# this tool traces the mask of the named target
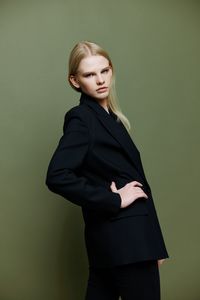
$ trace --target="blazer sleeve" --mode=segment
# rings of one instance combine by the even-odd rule
[[[107,189],[104,187],[92,184],[86,177],[78,176],[78,170],[81,168],[88,151],[90,143],[90,134],[87,126],[79,115],[69,111],[65,116],[65,119],[63,127],[63,134],[51,159],[48,168],[46,178],[46,184],[51,191],[61,196],[75,204],[88,209],[94,210],[101,213],[102,212],[108,213],[112,215],[119,212],[121,204],[121,198],[119,194]]]

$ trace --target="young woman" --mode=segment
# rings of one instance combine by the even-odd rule
[[[68,80],[73,89],[80,93],[80,103],[66,112],[63,129],[63,134],[49,164],[46,180],[46,184],[51,191],[60,195],[66,199],[81,207],[85,224],[85,241],[89,264],[89,276],[85,296],[85,300],[118,300],[120,295],[123,300],[160,300],[160,287],[159,266],[168,255],[157,216],[150,187],[145,176],[139,151],[129,135],[130,123],[120,109],[116,99],[114,70],[109,54],[97,44],[87,41],[82,41],[75,45],[70,54]]]

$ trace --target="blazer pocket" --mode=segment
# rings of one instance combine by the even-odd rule
[[[130,205],[129,206],[125,208],[121,208],[118,214],[110,218],[110,221],[112,221],[123,218],[132,216],[149,215],[148,207],[147,206],[146,201],[148,201],[148,199],[144,198],[139,198]]]

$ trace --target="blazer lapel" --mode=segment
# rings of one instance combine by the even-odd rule
[[[149,187],[149,185],[145,176],[144,170],[141,162],[140,153],[134,143],[125,127],[121,121],[117,121],[117,117],[112,111],[108,111],[110,112],[110,114],[94,99],[88,95],[82,92],[80,99],[80,105],[85,104],[93,110],[96,114],[96,115],[102,124],[106,129],[120,144],[123,150],[129,158],[130,161],[134,166],[140,174],[144,180],[147,186]]]

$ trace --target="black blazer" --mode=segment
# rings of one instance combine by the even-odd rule
[[[87,253],[90,266],[101,267],[113,266],[145,260],[169,258],[165,245],[155,208],[150,187],[145,176],[139,152],[122,122],[118,122],[117,117],[112,111],[108,112],[94,99],[82,92],[80,99],[80,104],[70,109],[65,115],[63,130],[63,134],[53,155],[49,164],[46,179],[46,184],[51,191],[60,195],[77,205],[81,206],[85,225],[84,233]],[[143,184],[143,188],[149,199],[143,198],[138,199],[126,208],[120,208],[121,202],[121,198],[119,194],[111,191],[110,185],[111,181],[115,181],[117,189],[121,188],[127,183],[136,180]]]

